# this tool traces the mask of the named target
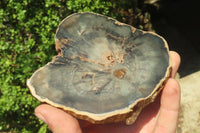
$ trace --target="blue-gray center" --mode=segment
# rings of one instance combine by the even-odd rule
[[[68,17],[60,24],[55,37],[58,51],[60,52],[58,56],[54,57],[53,61],[45,66],[34,74],[31,79],[31,85],[35,88],[36,94],[43,98],[47,98],[54,103],[79,110],[99,114],[110,112],[127,107],[135,103],[136,100],[146,97],[152,93],[156,86],[160,83],[161,79],[165,78],[166,72],[169,65],[169,57],[165,42],[158,36],[154,34],[146,32],[143,32],[130,26],[120,23],[115,20],[100,15],[88,13],[81,14],[76,14]]]

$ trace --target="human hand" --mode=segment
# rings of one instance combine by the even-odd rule
[[[37,107],[35,111],[35,115],[44,122],[48,124],[49,128],[55,133],[82,133],[80,132],[89,133],[140,133],[138,132],[145,133],[175,133],[177,125],[179,109],[180,105],[180,87],[178,83],[174,78],[179,66],[180,62],[180,56],[175,52],[171,51],[170,53],[172,60],[172,68],[171,77],[167,80],[166,84],[161,93],[161,97],[158,96],[155,102],[152,103],[145,107],[134,124],[128,126],[123,122],[108,124],[100,124],[94,125],[82,120],[78,120],[72,116],[60,109],[51,106],[46,104],[43,104]]]

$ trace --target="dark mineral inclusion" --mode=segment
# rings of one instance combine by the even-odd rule
[[[169,59],[168,48],[163,38],[155,34],[139,30],[110,18],[100,15],[92,13],[78,13],[70,16],[63,20],[59,26],[55,37],[56,47],[58,55],[53,58],[53,60],[46,65],[35,72],[28,82],[29,86],[33,87],[35,92],[41,99],[47,99],[52,102],[59,105],[64,106],[78,110],[96,114],[103,114],[129,107],[139,99],[149,96],[153,92],[155,88],[165,76],[170,63]]]

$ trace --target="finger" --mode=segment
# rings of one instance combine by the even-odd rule
[[[174,78],[179,67],[181,59],[180,60],[180,55],[177,53],[173,51],[170,51],[170,55],[172,62],[172,68],[171,77]]]
[[[38,106],[35,111],[35,115],[40,119],[46,123],[47,123],[49,127],[53,132],[54,133],[62,133],[67,132],[72,133],[81,133],[81,130],[78,121],[70,115],[63,111],[57,108],[55,108],[49,105],[45,104]]]
[[[180,87],[178,83],[175,79],[170,78],[167,82],[163,90],[161,97],[161,103],[158,117],[156,125],[155,133],[161,133],[159,132],[168,133],[175,133],[178,119],[178,115],[180,104]]]

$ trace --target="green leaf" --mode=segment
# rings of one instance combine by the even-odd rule
[[[47,128],[48,128],[47,124],[43,124],[40,128],[38,132],[39,133],[46,133],[47,132]]]

